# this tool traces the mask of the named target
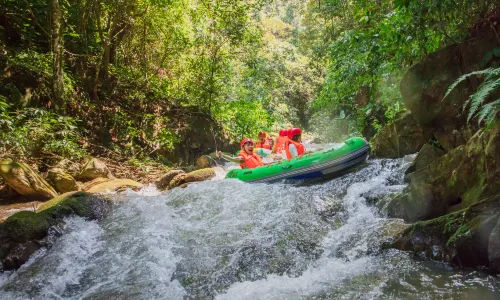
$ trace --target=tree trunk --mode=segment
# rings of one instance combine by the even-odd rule
[[[64,52],[62,30],[62,12],[59,4],[59,0],[50,0],[51,16],[51,33],[52,55],[53,56],[52,67],[53,72],[52,77],[52,91],[55,109],[62,114],[66,114],[66,102],[64,98],[63,66],[63,56]]]

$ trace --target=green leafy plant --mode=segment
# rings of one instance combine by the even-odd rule
[[[484,80],[475,93],[470,96],[463,106],[464,110],[469,106],[469,112],[467,118],[467,122],[470,122],[471,118],[478,117],[478,124],[482,124],[483,120],[488,127],[494,121],[497,114],[500,109],[500,99],[495,100],[486,104],[484,103],[500,89],[500,68],[488,68],[488,69],[472,72],[464,75],[457,79],[448,89],[444,97],[444,100],[460,83],[473,76],[484,76]]]

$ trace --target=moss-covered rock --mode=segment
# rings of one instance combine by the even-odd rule
[[[134,181],[130,179],[113,179],[93,186],[87,190],[87,192],[92,193],[103,193],[117,191],[122,191],[126,189],[130,189],[137,190],[143,187],[141,183]]]
[[[104,162],[101,161],[96,158],[92,158],[84,165],[80,173],[77,177],[79,179],[85,181],[87,181],[102,177],[102,178],[106,178],[113,179],[115,178],[112,174],[111,172]]]
[[[418,154],[406,172],[408,174],[418,170],[420,170],[426,167],[443,155],[445,155],[445,151],[437,146],[427,143],[423,145]]]
[[[400,235],[391,246],[400,250],[411,251],[418,255],[464,267],[474,267],[483,266],[498,271],[498,267],[494,264],[498,258],[494,255],[500,251],[499,243],[490,242],[494,239],[493,235],[500,216],[500,195],[477,202],[468,208],[430,220],[417,222],[413,224],[404,231]]]
[[[104,178],[100,177],[101,178],[96,178],[90,181],[83,183],[80,187],[81,190],[83,191],[87,191],[92,188],[92,187],[100,184],[112,180],[108,178]]]
[[[155,183],[157,188],[162,190],[168,188],[169,185],[172,179],[176,176],[180,174],[184,174],[186,173],[182,170],[170,170],[159,180]]]
[[[2,160],[0,163],[0,175],[8,185],[18,193],[28,199],[34,201],[45,201],[54,197],[57,196],[57,192],[40,176],[31,168],[27,165],[23,163],[15,162],[11,160]]]
[[[178,174],[171,180],[169,184],[168,189],[172,189],[181,185],[184,183],[185,183],[185,179],[187,175],[185,174]]]
[[[111,200],[105,197],[82,192],[71,192],[59,196],[48,201],[38,208],[37,212],[22,211],[10,216],[5,222],[0,224],[0,259],[5,269],[13,269],[17,268],[25,262],[33,252],[37,250],[37,241],[47,236],[47,232],[51,226],[59,224],[65,216],[76,215],[92,220],[101,219],[109,213],[111,208]]]
[[[203,181],[208,180],[216,176],[215,170],[211,168],[204,168],[206,169],[202,169],[194,171],[193,171],[187,174],[184,180],[186,183],[195,182],[199,182]]]
[[[431,134],[424,131],[422,129],[410,112],[408,111],[400,116],[396,121],[383,127],[373,139],[372,141],[373,147],[373,153],[376,157],[387,158],[398,158],[406,155],[415,153],[431,138]]]
[[[65,192],[76,191],[80,189],[75,179],[71,175],[67,173],[63,170],[59,168],[53,168],[48,171],[48,178],[57,192],[62,193],[67,193]]]
[[[400,217],[410,222],[434,218],[456,210],[463,209],[475,203],[480,199],[500,193],[500,145],[500,125],[497,124],[487,131],[478,131],[465,145],[457,147],[435,160],[429,165],[408,175],[409,184],[404,193],[389,204],[389,216]]]
[[[74,177],[76,177],[80,172],[81,165],[79,163],[71,161],[67,159],[62,159],[55,165],[55,168],[57,168],[61,169],[65,172],[69,174]]]

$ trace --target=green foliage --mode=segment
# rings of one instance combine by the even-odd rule
[[[2,117],[0,137],[0,154],[7,156],[12,156],[25,157],[44,155],[54,155],[79,159],[87,154],[78,143],[80,136],[77,126],[77,121],[71,117],[64,116],[60,116],[54,113],[42,109],[28,108],[16,111],[9,111],[10,105],[5,102],[0,100],[0,114]]]
[[[472,72],[464,75],[457,79],[448,89],[444,97],[445,100],[453,90],[462,82],[473,76],[484,76],[484,80],[475,93],[471,95],[464,105],[464,111],[469,106],[469,111],[467,121],[468,123],[473,117],[478,117],[478,123],[479,125],[484,121],[487,126],[492,124],[500,108],[500,99],[484,104],[493,95],[500,90],[500,68],[488,68],[488,69]]]

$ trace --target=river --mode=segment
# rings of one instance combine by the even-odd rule
[[[324,182],[291,185],[287,183],[265,184],[250,184],[232,180],[222,180],[223,172],[214,180],[160,193],[152,188],[114,196],[116,204],[111,215],[101,222],[91,222],[75,217],[66,219],[62,237],[58,238],[51,249],[40,251],[17,271],[0,274],[0,299],[445,299],[498,299],[500,290],[499,279],[477,271],[459,271],[441,263],[425,260],[403,252],[383,247],[391,232],[402,226],[402,221],[386,217],[386,205],[389,198],[404,188],[403,178],[409,159],[392,160],[369,160],[364,167],[338,178]]]

